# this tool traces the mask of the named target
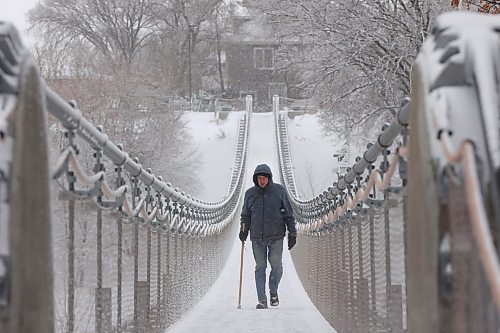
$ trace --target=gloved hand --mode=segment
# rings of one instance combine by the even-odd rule
[[[295,246],[296,242],[296,237],[294,236],[288,236],[288,250],[290,250]]]
[[[243,242],[245,242],[248,236],[249,231],[244,223],[243,222],[240,226],[239,239]]]

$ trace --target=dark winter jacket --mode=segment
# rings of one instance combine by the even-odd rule
[[[273,183],[271,170],[267,164],[261,164],[256,167],[253,177],[254,186],[250,188],[246,191],[240,221],[245,224],[247,231],[249,226],[251,240],[272,240],[284,238],[287,228],[290,236],[296,237],[295,220],[288,196],[284,187],[279,184]],[[269,180],[268,185],[264,188],[259,187],[257,180],[257,175],[266,175]]]

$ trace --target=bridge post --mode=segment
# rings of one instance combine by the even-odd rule
[[[68,270],[67,293],[67,308],[66,312],[67,318],[67,333],[71,333],[74,331],[75,307],[75,259],[74,261],[75,250],[75,200],[69,196],[68,201],[68,236],[67,249],[68,253],[67,260]],[[70,191],[74,190],[74,181],[75,179],[72,172],[68,172],[69,186]],[[68,134],[72,136],[72,133]]]
[[[180,302],[178,318],[188,309],[189,297],[187,294],[188,287],[182,288],[183,284],[189,284],[189,281],[184,281],[184,277],[186,276],[186,235],[179,229],[179,244],[178,242],[179,248],[178,257],[177,262],[178,260],[178,275],[177,273],[178,288],[177,286],[179,298],[180,299],[185,301]],[[184,219],[182,211],[181,212],[181,220]]]
[[[8,312],[7,332],[16,333],[54,333],[52,245],[51,236],[48,149],[45,107],[40,76],[30,56],[25,55],[21,66],[20,85],[15,112],[8,120],[12,130],[9,134],[13,136],[10,199],[10,216],[9,223],[11,258],[11,288],[7,306]]]
[[[364,276],[363,244],[363,221],[359,220],[357,223],[357,230],[358,236],[357,240],[358,244],[359,278],[356,282],[357,298],[357,311],[358,317],[356,318],[357,324],[358,322],[359,331],[364,332],[369,332],[369,305],[368,303],[369,297],[368,280]]]
[[[136,310],[137,316],[136,326],[135,328],[137,333],[141,333],[145,332],[149,325],[148,324],[149,297],[149,290],[150,286],[148,281],[137,281],[137,306]]]
[[[122,222],[120,218],[116,218],[117,228],[117,273],[117,318],[116,327],[118,332],[121,332],[122,326],[122,277],[123,255],[122,249],[123,245],[123,227]]]
[[[146,226],[147,238],[147,247],[146,252],[147,250],[146,261],[146,276],[148,288],[147,291],[146,314],[147,324],[148,322],[148,327],[152,327],[150,325],[152,317],[151,312],[151,301],[150,297],[151,291],[151,266],[152,244],[152,240],[151,238],[152,234],[152,230],[150,226]],[[148,198],[149,196],[150,188],[148,187],[147,192],[148,190]]]
[[[408,177],[407,238],[407,301],[408,305],[407,310],[408,333],[423,332],[434,333],[439,332],[440,313],[438,303],[438,275],[439,211],[440,213],[437,187],[434,172],[433,158],[431,153],[430,136],[426,125],[430,120],[426,118],[424,94],[430,90],[421,77],[424,73],[417,64],[413,69],[412,99],[410,115],[411,133]]]
[[[330,290],[331,284],[331,275],[329,273],[330,261],[329,242],[328,235],[322,231],[321,236],[322,241],[321,248],[322,252],[320,266],[321,264],[321,287],[319,291],[321,298],[321,307],[320,311],[327,320],[331,312],[329,310],[329,300],[331,296]]]
[[[139,231],[138,222],[136,217],[132,217],[133,225],[133,256],[134,260],[133,264],[134,273],[133,271],[134,277],[134,321],[133,319],[135,332],[139,333],[138,332],[139,316],[139,299],[138,301],[139,293]],[[131,195],[132,202],[132,206],[135,210],[136,206],[136,197],[139,195],[140,189],[138,186],[138,181],[137,177],[132,177],[131,181],[132,191],[132,197]]]
[[[358,331],[357,323],[355,319],[356,313],[356,307],[354,287],[354,264],[355,266],[353,250],[352,233],[352,222],[348,222],[346,226],[347,230],[348,240],[347,244],[348,248],[348,253],[347,251],[348,258],[347,262],[349,267],[348,273],[349,277],[348,284],[348,289],[349,291],[347,301],[348,316],[349,326],[349,331],[354,332]]]
[[[167,308],[167,304],[168,300],[167,296],[168,286],[168,269],[167,267],[166,272],[167,273],[162,274],[162,287],[163,291],[162,296],[161,312],[160,314],[162,319],[161,322],[161,328],[165,328],[168,323]],[[168,260],[168,243],[167,246],[167,252],[164,254],[166,263]]]
[[[166,258],[166,272],[164,278],[164,306],[166,325],[172,324],[171,312],[172,308],[170,303],[173,293],[173,286],[172,282],[173,272],[173,253],[174,249],[173,236],[169,229],[167,236],[167,246],[165,260]]]
[[[279,113],[279,106],[280,108],[279,101],[279,95],[273,95],[272,101],[273,103],[273,111],[277,116]]]
[[[340,260],[340,255],[339,244],[340,246],[339,238],[340,234],[338,225],[333,228],[333,236],[332,236],[334,244],[333,253],[334,251],[334,266],[335,268],[333,273],[334,279],[334,294],[333,299],[334,303],[333,308],[333,320],[336,324],[335,327],[336,329],[340,328],[341,314],[340,315],[341,305],[341,301],[340,297],[341,287],[340,272],[339,268],[341,259]]]
[[[173,323],[177,319],[180,312],[178,303],[174,302],[174,300],[180,299],[178,282],[179,272],[179,257],[180,253],[179,248],[180,239],[176,229],[176,231],[172,236],[173,251],[171,253],[171,258],[172,262],[170,279],[171,283],[171,303],[172,305],[170,309],[170,315],[171,315],[170,319]]]
[[[112,319],[111,321],[112,313],[112,292],[111,288],[98,287],[95,291],[95,309],[96,323],[95,325],[96,333],[112,333]]]
[[[111,317],[112,305],[111,288],[103,288],[103,231],[102,210],[97,208],[96,235],[96,269],[97,273],[95,295],[95,327],[96,333],[111,333],[112,328]],[[95,172],[104,171],[104,166],[101,162],[102,153],[99,149],[95,149],[94,155],[96,159],[96,162],[94,170]],[[102,203],[102,192],[100,189],[97,199],[97,203]]]
[[[161,227],[157,233],[157,237],[156,260],[156,298],[155,313],[156,311],[155,319],[156,327],[157,329],[161,328],[161,324],[162,320],[161,311],[163,310],[162,301],[161,303],[162,296],[161,292],[162,290],[161,275],[162,265],[161,254],[162,256],[161,235]]]
[[[340,295],[340,300],[339,304],[341,305],[340,310],[340,330],[343,331],[343,330],[347,331],[349,324],[348,319],[349,311],[346,306],[348,299],[347,300],[348,295],[345,286],[345,284],[348,280],[346,264],[345,237],[345,226],[342,222],[342,224],[339,228],[340,243],[340,271],[339,275],[341,283],[339,297]]]
[[[376,280],[375,249],[375,229],[374,222],[375,224],[374,214],[370,213],[369,225],[370,233],[370,297],[371,301],[369,307],[369,323],[370,331],[375,331],[378,326],[377,306],[376,297]]]
[[[253,99],[252,95],[246,95],[246,110],[247,114],[253,112]]]

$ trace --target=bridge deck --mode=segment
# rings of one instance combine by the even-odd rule
[[[284,274],[279,288],[280,304],[277,308],[271,307],[267,310],[256,310],[255,306],[257,302],[254,280],[254,262],[250,242],[246,242],[244,254],[244,279],[242,293],[242,308],[237,310],[238,296],[239,270],[239,263],[241,244],[238,239],[234,245],[227,263],[220,277],[204,298],[183,318],[167,330],[168,333],[221,332],[335,332],[313,305],[304,290],[297,275],[289,252],[285,248],[283,258]],[[278,166],[272,113],[253,114],[250,128],[249,151],[246,180],[246,188],[252,184],[252,176],[255,166],[260,163],[265,163],[269,164],[277,180]]]

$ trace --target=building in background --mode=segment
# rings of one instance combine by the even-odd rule
[[[279,40],[271,27],[259,16],[235,16],[233,19],[232,34],[226,43],[226,56],[228,92],[234,97],[252,95],[255,102],[256,111],[262,111],[262,108],[268,108],[271,104],[272,96],[288,97],[289,84],[286,71],[278,68],[279,47],[285,43]]]

